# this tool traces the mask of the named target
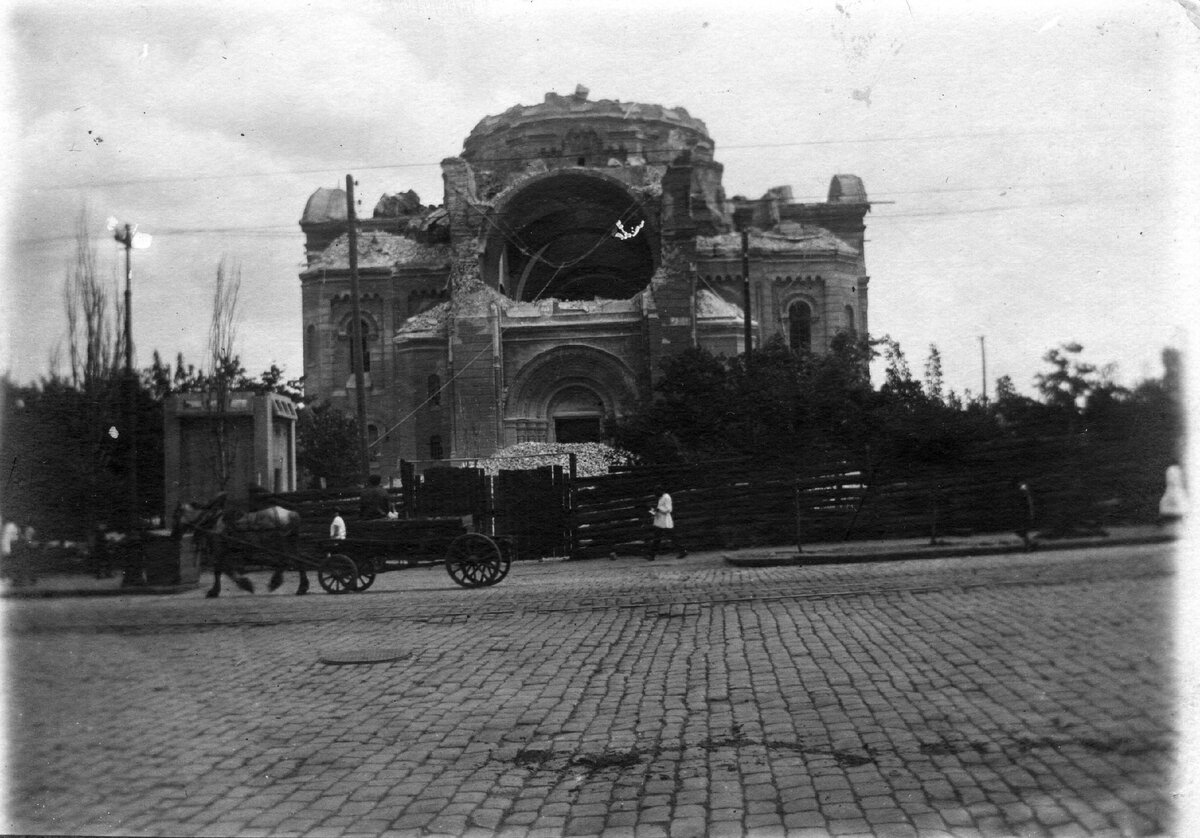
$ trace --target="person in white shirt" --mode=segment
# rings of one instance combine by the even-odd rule
[[[673,514],[673,505],[671,497],[660,484],[656,489],[655,493],[658,498],[656,506],[649,511],[653,517],[653,536],[649,552],[648,561],[654,561],[664,538],[669,539],[673,547],[677,549],[679,558],[685,557],[687,552],[678,539],[674,529]]]
[[[1183,469],[1177,464],[1172,464],[1166,471],[1166,482],[1165,491],[1160,500],[1158,523],[1178,521],[1184,518],[1188,510],[1188,500],[1184,482]]]
[[[333,518],[330,525],[330,538],[334,540],[345,540],[347,532],[345,523],[341,515],[340,509],[335,509]]]
[[[7,557],[11,554],[13,545],[20,539],[20,530],[17,524],[10,520],[5,523],[0,531],[0,557]]]

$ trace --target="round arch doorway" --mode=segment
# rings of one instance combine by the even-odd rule
[[[602,442],[604,433],[605,403],[595,391],[582,385],[571,385],[555,393],[546,408],[553,442],[563,443]]]

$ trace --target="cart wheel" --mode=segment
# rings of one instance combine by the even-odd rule
[[[359,571],[354,562],[346,555],[337,553],[326,556],[317,574],[319,583],[324,590],[332,594],[340,594],[357,590]]]
[[[485,535],[477,533],[468,533],[455,538],[449,545],[445,562],[447,571],[455,583],[465,588],[475,588],[495,584],[508,572],[500,550],[494,541]]]
[[[355,561],[357,569],[357,584],[355,590],[357,592],[362,592],[368,589],[376,579],[377,573],[376,567],[382,566],[377,559],[373,557],[364,557]]]
[[[498,544],[499,552],[499,562],[493,565],[489,576],[485,584],[489,586],[497,584],[507,576],[511,567],[511,558],[507,550],[502,546]]]

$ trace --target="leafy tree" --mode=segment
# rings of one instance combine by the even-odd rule
[[[936,344],[930,343],[929,352],[925,366],[925,392],[928,397],[938,402],[944,402],[944,380],[941,356]]]
[[[358,439],[357,423],[354,417],[346,414],[327,401],[309,405],[299,411],[297,427],[297,466],[307,475],[313,485],[319,485],[322,478],[328,487],[343,487],[357,485],[359,477],[356,464]]]
[[[994,397],[991,407],[992,414],[995,418],[998,428],[1009,434],[1023,433],[1027,435],[1036,435],[1048,422],[1048,410],[1045,405],[1018,392],[1010,376],[1005,375],[995,381]]]
[[[769,340],[764,347],[754,350],[749,365],[742,356],[729,359],[715,357],[705,349],[693,348],[663,362],[663,375],[656,388],[658,398],[612,429],[618,445],[649,463],[754,456],[785,464],[847,448],[859,450],[869,434],[867,427],[874,397],[867,368],[874,352],[868,340],[839,333],[827,354],[794,353],[780,340]]]
[[[1096,366],[1083,362],[1078,357],[1083,348],[1079,343],[1070,342],[1049,350],[1042,359],[1051,366],[1050,371],[1039,373],[1035,376],[1035,384],[1046,405],[1059,415],[1065,418],[1067,433],[1076,432],[1081,411],[1089,396],[1099,384]]]

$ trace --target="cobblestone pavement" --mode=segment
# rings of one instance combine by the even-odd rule
[[[360,834],[702,836],[711,835],[1044,836],[1168,834],[1174,749],[1171,640],[1172,550],[1163,545],[997,557],[754,569],[728,567],[718,553],[658,562],[521,563],[499,587],[461,590],[437,567],[388,573],[362,595],[291,597],[294,581],[271,595],[131,597],[7,601],[9,797],[3,831],[142,835],[339,836]]]

